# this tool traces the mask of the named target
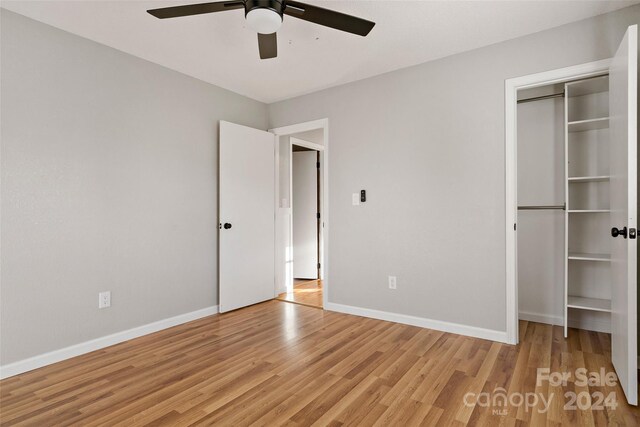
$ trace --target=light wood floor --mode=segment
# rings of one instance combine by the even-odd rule
[[[278,300],[300,304],[319,308],[323,308],[323,298],[322,291],[323,293],[322,280],[306,280],[294,279],[294,285],[293,292],[287,292],[279,294],[277,298]]]
[[[211,316],[1,381],[1,425],[125,425],[282,425],[378,425],[382,426],[509,425],[639,425],[639,411],[626,405],[620,387],[579,388],[571,382],[565,387],[536,386],[536,367],[570,371],[578,367],[613,369],[608,361],[609,335],[571,329],[570,338],[565,340],[559,327],[523,322],[521,326],[521,345],[513,346],[382,321],[346,315],[274,300],[222,315]],[[493,391],[498,386],[510,392],[539,392],[546,395],[568,391],[617,392],[620,405],[616,410],[563,411],[564,398],[553,402],[548,413],[528,411],[522,406],[507,407],[505,416],[492,415],[491,408],[463,405],[465,392]]]

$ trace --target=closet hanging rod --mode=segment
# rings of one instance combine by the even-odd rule
[[[534,205],[518,206],[518,210],[566,210],[566,204],[562,204],[564,205]]]
[[[517,101],[518,104],[523,103],[531,102],[541,100],[555,98],[560,97],[564,97],[566,93],[563,92],[547,95],[535,97],[523,99]]]

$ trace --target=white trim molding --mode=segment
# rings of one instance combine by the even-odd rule
[[[606,322],[594,320],[585,320],[581,321],[577,319],[569,319],[568,326],[572,328],[607,333],[611,333],[611,327],[610,322]],[[563,317],[545,314],[519,311],[519,319],[532,322],[547,324],[559,326],[564,326]]]
[[[81,355],[159,331],[218,313],[218,306],[216,305],[158,321],[84,342],[15,362],[6,365],[0,366],[0,379],[3,379]]]
[[[505,80],[505,211],[506,251],[506,326],[507,342],[511,344],[518,344],[518,300],[517,277],[517,139],[517,94],[518,90],[548,85],[591,76],[608,72],[611,59],[597,61]]]
[[[290,137],[290,145],[295,145],[303,147],[322,152],[326,148],[322,145],[311,142],[294,137]]]
[[[275,128],[267,130],[279,136],[287,135],[314,130],[322,128],[327,130],[328,126],[328,119],[326,118],[291,125]],[[328,136],[324,135],[325,143]]]
[[[330,311],[387,321],[425,328],[483,339],[500,342],[507,343],[507,335],[505,331],[500,331],[436,320],[414,316],[383,311],[334,303],[325,303],[324,308]]]

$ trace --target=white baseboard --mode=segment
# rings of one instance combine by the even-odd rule
[[[139,337],[191,321],[218,313],[218,306],[216,305],[151,323],[67,347],[1,366],[0,367],[0,379],[6,378],[77,356],[97,350],[135,338]]]
[[[432,329],[445,332],[474,337],[499,342],[507,343],[507,336],[506,331],[500,331],[459,324],[425,318],[358,307],[328,302],[325,306],[325,310],[388,321],[415,326]]]
[[[544,314],[519,311],[518,315],[519,319],[529,321],[554,325],[563,326],[564,322],[562,317]],[[594,321],[580,321],[573,319],[569,319],[568,326],[572,328],[582,329],[592,331],[610,333],[610,324],[606,322]]]

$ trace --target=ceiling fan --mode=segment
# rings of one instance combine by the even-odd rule
[[[364,19],[319,7],[292,0],[231,0],[178,6],[147,10],[149,14],[161,19],[211,13],[243,8],[248,26],[258,33],[258,42],[260,58],[265,59],[277,57],[277,43],[276,32],[280,27],[283,21],[283,14],[328,27],[366,37],[376,23]]]

